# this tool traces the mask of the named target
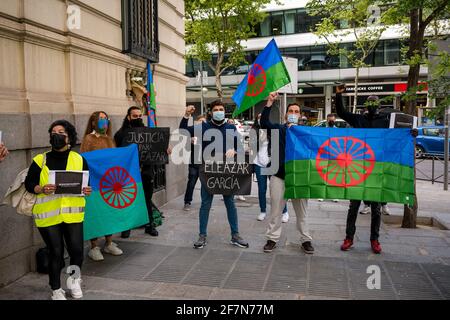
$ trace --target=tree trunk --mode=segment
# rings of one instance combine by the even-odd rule
[[[216,74],[215,81],[217,94],[219,99],[222,100],[223,96],[222,86],[221,81],[221,75]]]
[[[423,48],[424,28],[420,26],[420,20],[419,9],[413,9],[410,13],[410,43],[407,58],[411,58],[416,54],[422,55]],[[402,228],[416,228],[416,224],[418,207],[418,201],[416,193],[416,181],[414,181],[414,185],[415,201],[413,207],[404,206],[404,214],[402,224]],[[410,65],[408,75],[407,90],[417,86],[419,78],[420,64],[413,64],[415,65]],[[406,112],[411,115],[416,115],[417,97],[413,99],[408,99],[406,102]],[[416,168],[414,164],[414,171],[416,174]]]
[[[359,67],[356,68],[355,84],[355,88],[354,93],[355,93],[354,98],[353,109],[353,113],[356,113],[357,99],[358,95],[358,91],[359,75]]]

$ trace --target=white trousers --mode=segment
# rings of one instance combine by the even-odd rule
[[[269,219],[269,224],[266,233],[267,240],[278,242],[280,238],[282,229],[282,212],[286,202],[284,198],[285,185],[283,180],[275,176],[271,176],[270,181],[270,187],[271,207]],[[297,228],[300,234],[300,239],[301,243],[313,240],[309,233],[309,229],[306,221],[307,211],[307,199],[291,199],[296,216],[297,224]]]

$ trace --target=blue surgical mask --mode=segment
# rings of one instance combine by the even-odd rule
[[[289,122],[287,123],[298,124],[298,117],[299,119],[298,115],[294,114],[288,114],[287,121]]]
[[[108,123],[110,122],[106,119],[99,119],[98,121],[98,125],[99,133],[104,134],[105,134],[108,128]]]
[[[217,111],[213,112],[213,120],[218,121],[223,121],[225,118],[225,112],[223,111]]]

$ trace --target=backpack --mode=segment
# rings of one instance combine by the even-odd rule
[[[9,187],[4,197],[3,204],[11,206],[15,208],[18,214],[22,214],[28,216],[32,216],[32,210],[37,198],[36,194],[30,193],[26,190],[25,185],[25,180],[27,176],[29,168],[26,168],[19,173],[16,177],[14,181]],[[41,168],[45,165],[46,161],[46,154],[44,154],[43,162]]]
[[[153,226],[156,227],[161,226],[162,224],[162,217],[160,212],[157,208],[153,207],[152,215],[153,219]]]

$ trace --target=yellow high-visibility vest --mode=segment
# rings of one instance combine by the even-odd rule
[[[47,195],[43,193],[37,195],[37,199],[32,211],[35,222],[37,227],[47,227],[63,223],[80,223],[84,221],[85,199],[83,196],[79,196],[56,194]],[[72,170],[83,171],[83,158],[76,152],[70,151],[67,163],[66,170]],[[41,169],[40,180],[39,185],[42,187],[48,183],[49,169],[46,164],[43,168],[44,154],[39,154],[33,159]]]

